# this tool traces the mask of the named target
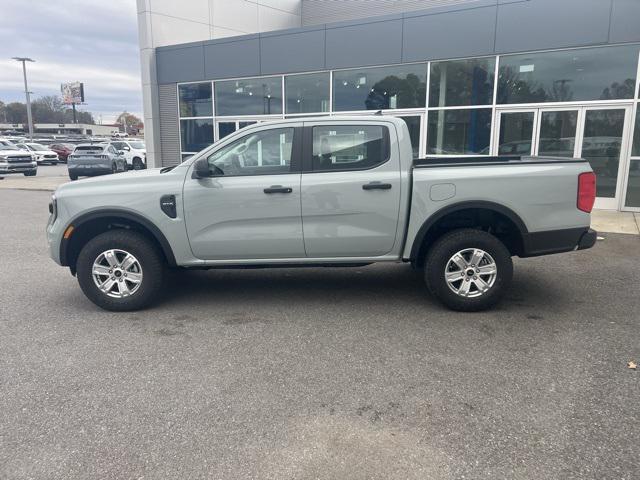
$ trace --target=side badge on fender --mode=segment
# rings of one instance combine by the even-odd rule
[[[160,205],[161,209],[168,217],[173,218],[177,218],[176,199],[175,195],[163,195],[160,200]]]

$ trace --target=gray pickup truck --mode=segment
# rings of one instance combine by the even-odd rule
[[[194,268],[300,266],[360,266],[376,262],[407,262],[424,271],[426,286],[435,297],[454,310],[473,311],[489,308],[499,300],[512,279],[512,256],[526,257],[591,248],[596,241],[596,232],[590,229],[590,214],[595,198],[595,176],[586,160],[540,157],[470,157],[413,159],[408,129],[404,121],[390,116],[293,118],[254,125],[234,133],[176,166],[83,180],[60,186],[52,197],[47,233],[51,258],[75,274],[85,295],[98,306],[114,311],[133,310],[148,306],[161,295],[167,267]]]

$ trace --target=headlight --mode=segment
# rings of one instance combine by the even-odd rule
[[[0,163],[8,163],[7,158],[6,156],[0,156]]]

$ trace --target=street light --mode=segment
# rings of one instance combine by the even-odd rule
[[[26,62],[36,62],[32,59],[27,57],[13,57],[11,58],[17,61],[22,62],[24,79],[24,83],[26,99],[28,123],[29,135],[32,142],[33,140],[33,127],[31,107],[30,97],[30,93],[28,89],[27,83],[26,68]]]

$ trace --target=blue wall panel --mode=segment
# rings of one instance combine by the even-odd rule
[[[323,70],[325,66],[325,28],[319,30],[281,35],[266,35],[261,38],[261,70],[262,74],[297,72],[302,71]]]
[[[405,18],[404,25],[403,54],[403,61],[408,62],[429,59],[439,59],[493,54],[495,28],[496,6],[455,11],[448,13],[418,16]]]
[[[159,84],[187,81],[201,80],[205,78],[203,55],[203,45],[196,45],[182,48],[171,48],[157,49],[156,56],[157,75]]]
[[[402,46],[402,18],[392,20],[345,26],[337,28],[326,28],[326,68],[339,68],[343,67],[400,63]]]
[[[244,77],[249,76],[260,75],[260,40],[256,34],[250,38],[245,37],[241,40],[235,41],[217,41],[209,42],[204,45],[204,52],[205,74],[208,79],[217,78]]]

